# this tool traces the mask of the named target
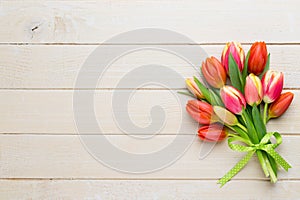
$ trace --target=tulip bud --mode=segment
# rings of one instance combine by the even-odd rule
[[[266,65],[268,59],[268,55],[267,48],[265,42],[256,42],[251,46],[250,51],[250,53],[248,61],[248,72],[257,75],[261,74],[263,72]]]
[[[221,141],[227,137],[227,132],[225,128],[221,125],[216,123],[214,124],[203,126],[198,130],[198,135],[201,140],[206,141],[212,142]]]
[[[258,77],[251,73],[246,79],[245,92],[245,98],[248,104],[252,106],[255,104],[258,105],[261,103],[263,96],[263,90],[261,81]]]
[[[283,73],[270,70],[268,70],[264,75],[262,79],[262,85],[264,94],[263,99],[265,103],[271,103],[275,101],[280,95],[282,91],[283,87]]]
[[[215,113],[218,117],[220,120],[221,121],[225,123],[225,124],[230,126],[234,126],[238,124],[238,120],[236,116],[232,113],[226,109],[222,107],[218,106],[214,106],[213,109]]]
[[[233,113],[238,115],[242,114],[243,109],[246,107],[246,102],[244,97],[240,91],[239,92],[236,88],[227,85],[222,88],[221,88],[220,92],[222,100],[226,108]]]
[[[196,98],[200,99],[204,99],[204,97],[200,90],[195,82],[193,78],[189,78],[187,79],[186,80],[186,84],[188,89]]]
[[[219,60],[212,56],[211,58],[207,58],[205,62],[202,63],[202,72],[206,80],[212,87],[216,88],[220,88],[224,86],[226,82],[226,72],[223,66],[220,62]]]
[[[281,94],[279,98],[275,101],[273,102],[269,108],[268,113],[268,117],[271,118],[275,118],[279,117],[287,110],[290,105],[293,99],[294,95],[294,94],[290,92],[286,92],[286,93]]]
[[[186,109],[192,118],[201,124],[207,125],[211,123],[216,121],[216,117],[213,112],[213,107],[209,104],[208,103],[197,100],[189,100],[186,106]]]
[[[243,70],[244,66],[245,54],[243,49],[240,43],[234,42],[228,42],[224,48],[222,54],[221,61],[226,70],[226,71],[228,75],[229,67],[229,57],[230,53],[231,53],[241,72]]]

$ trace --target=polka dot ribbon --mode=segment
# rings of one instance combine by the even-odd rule
[[[235,151],[244,152],[248,152],[237,164],[218,181],[219,184],[221,184],[221,188],[223,186],[242,169],[249,161],[253,155],[257,150],[261,150],[264,151],[272,157],[273,157],[276,162],[286,171],[291,167],[274,149],[282,143],[282,139],[281,135],[277,132],[270,132],[272,133],[267,133],[261,140],[259,144],[254,144],[249,140],[248,140],[236,135],[231,135],[231,136],[228,140],[228,144],[231,149]],[[269,142],[272,136],[276,139],[276,143],[273,143],[275,144]],[[240,142],[245,144],[246,145],[237,144],[233,143],[235,142]]]

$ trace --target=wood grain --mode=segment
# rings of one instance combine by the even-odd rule
[[[67,45],[51,46],[47,45],[35,46],[20,46],[16,45],[4,46],[0,46],[0,54],[2,57],[0,61],[0,88],[43,88],[47,89],[60,88],[67,88],[71,89],[75,88],[75,83],[77,75],[83,64],[88,57],[98,46],[96,45]],[[155,70],[155,65],[166,66],[169,70],[173,70],[184,78],[191,77],[198,74],[201,63],[208,55],[220,58],[223,47],[223,45],[207,45],[201,46],[204,52],[199,52],[199,46],[187,45],[170,45],[166,46],[160,45],[154,45],[152,50],[147,49],[136,51],[121,57],[111,64],[102,75],[96,88],[116,88],[119,81],[131,71],[145,65],[152,65]],[[290,45],[271,45],[267,47],[271,55],[271,68],[275,70],[283,71],[285,76],[285,88],[299,88],[300,71],[298,66],[300,65],[300,58],[298,54],[300,50],[300,46]],[[178,57],[167,52],[159,51],[157,49],[161,48],[165,49],[167,47],[179,51],[191,52],[192,58],[199,61],[199,65],[196,65],[196,69],[190,64]],[[185,88],[184,81],[176,79],[172,76],[166,74],[164,79],[168,84],[168,88]],[[91,77],[100,72],[108,66],[100,61],[95,68],[87,73],[87,77]],[[112,55],[118,49],[126,49],[128,45],[107,45],[107,55],[102,56]],[[118,88],[128,88],[133,87],[129,84],[120,84]],[[138,80],[145,76],[135,76],[134,79]],[[140,45],[130,45],[131,47],[142,48]],[[245,45],[245,50],[248,51],[250,45]],[[152,88],[159,88],[155,84]],[[78,88],[85,88],[83,86]]]
[[[230,196],[231,200],[250,199],[280,200],[283,199],[298,199],[300,194],[298,189],[300,185],[299,181],[279,181],[275,186],[265,181],[250,180],[252,181],[239,181],[241,180],[232,181],[227,185],[221,189],[216,185],[214,180],[191,180],[171,181],[167,180],[153,181],[145,180],[137,181],[109,180],[105,181],[101,180],[36,180],[22,181],[0,180],[0,196],[7,200],[20,199],[68,199],[72,200],[81,199],[119,199],[120,195],[125,200],[145,199],[144,200],[160,199],[167,200],[196,199],[217,199],[222,200],[226,196]]]
[[[213,147],[210,153],[211,145],[200,142],[196,137],[195,140],[182,157],[173,164],[165,168],[152,173],[134,174],[120,172],[110,169],[99,162],[86,151],[78,136],[65,135],[61,136],[21,135],[0,135],[1,165],[0,170],[1,178],[38,178],[80,179],[84,178],[89,179],[189,179],[217,179],[221,177],[239,161],[245,154],[233,151],[228,148],[226,142],[219,143]],[[177,136],[166,136],[160,135],[147,140],[131,137],[118,135],[114,136],[105,136],[111,143],[111,144],[124,151],[147,154],[148,153],[158,151],[170,143]],[[282,145],[279,146],[277,150],[293,166],[288,173],[282,170],[278,173],[278,178],[286,180],[300,179],[300,154],[298,149],[300,138],[296,136],[284,136]],[[253,158],[245,168],[233,179],[264,179],[263,173],[257,160]],[[181,135],[179,139],[191,139],[195,136],[187,135],[185,136]],[[111,156],[111,160],[117,159],[114,162],[121,162],[120,158]],[[90,136],[96,142],[97,136]],[[200,156],[205,158],[199,160]],[[168,156],[175,156],[173,153]]]
[[[252,42],[258,39],[278,43],[295,42],[299,43],[300,26],[299,1],[295,0],[283,1],[261,1],[257,0],[253,1],[218,1],[217,3],[208,1],[175,1],[170,0],[166,1],[108,1],[104,0],[98,1],[48,1],[41,0],[37,1],[2,1],[0,5],[1,13],[0,26],[5,28],[0,29],[0,42],[5,43],[94,43],[103,42],[117,34],[139,28],[163,28],[178,32],[187,36],[198,43],[215,42],[226,42],[229,40],[235,40],[243,42]],[[136,38],[123,41],[123,43],[133,43]],[[186,41],[182,41],[174,40],[167,43],[181,43]],[[154,38],[152,42],[157,43],[158,38]],[[138,43],[142,43],[146,41],[138,41]]]
[[[128,132],[127,126],[117,126],[121,122],[128,119],[127,112],[131,121],[138,127],[146,127],[152,123],[157,127],[155,133],[166,134],[194,134],[199,126],[192,120],[185,111],[185,105],[187,100],[192,98],[177,93],[177,91],[155,90],[122,90],[117,92],[110,90],[96,90],[94,100],[95,115],[98,121],[99,126],[104,134],[121,134]],[[73,99],[73,91],[63,90],[57,91],[41,90],[2,90],[0,93],[1,102],[0,103],[1,115],[0,113],[1,126],[0,133],[15,133],[22,134],[26,133],[41,134],[77,134],[74,118]],[[299,134],[300,126],[298,122],[300,120],[298,112],[300,105],[300,91],[294,90],[295,99],[287,113],[278,119],[270,121],[268,131],[278,131],[285,134]],[[127,95],[128,92],[133,95],[131,99],[124,99],[127,103],[128,107],[124,107],[116,104],[112,107],[112,99],[117,100],[112,95],[121,94]],[[165,120],[152,121],[151,111],[154,106],[160,106],[164,111],[159,114],[161,116],[165,115]],[[143,129],[141,133],[154,134],[154,132],[148,132]],[[79,115],[88,116],[88,112],[85,111]],[[99,134],[98,130],[89,134]],[[92,91],[79,91],[87,94]],[[164,121],[164,125],[160,125],[162,121]],[[115,115],[118,114],[117,122]]]
[[[300,161],[299,147],[300,137],[300,129],[298,111],[300,107],[299,92],[300,66],[300,15],[299,10],[300,2],[296,0],[260,1],[184,1],[180,0],[152,1],[110,1],[104,0],[90,1],[78,0],[74,1],[30,0],[26,1],[12,0],[1,0],[0,5],[0,123],[0,199],[120,199],[211,199],[299,199]],[[185,87],[183,81],[167,75],[163,78],[169,83],[167,90],[153,84],[139,89],[128,101],[128,109],[116,105],[115,110],[121,121],[126,120],[124,113],[128,113],[133,123],[140,127],[145,127],[154,122],[151,116],[151,109],[155,104],[162,107],[167,117],[162,129],[155,133],[132,133],[124,135],[125,130],[117,126],[112,110],[111,97],[116,92],[134,91],[135,85],[120,85],[121,89],[116,90],[118,82],[131,71],[143,65],[163,65],[182,75],[182,79],[195,75],[206,56],[200,52],[194,55],[199,61],[195,69],[181,59],[164,51],[157,51],[164,44],[176,50],[189,50],[193,52],[201,46],[207,55],[220,56],[224,43],[232,40],[242,42],[247,51],[253,41],[262,40],[268,42],[268,49],[271,54],[271,68],[285,72],[285,89],[295,92],[295,100],[286,114],[282,118],[270,122],[268,130],[283,132],[283,143],[277,150],[294,166],[288,173],[279,171],[279,182],[275,185],[270,184],[264,176],[255,157],[246,168],[221,190],[215,182],[240,159],[244,154],[231,151],[225,142],[218,144],[204,160],[199,159],[200,153],[207,145],[196,139],[186,153],[171,166],[155,172],[137,175],[118,172],[102,165],[89,154],[82,144],[76,130],[73,109],[73,95],[75,91],[89,92],[91,88],[74,86],[80,69],[87,58],[100,44],[108,49],[103,57],[107,57],[116,49],[125,49],[129,46],[139,48],[151,45],[152,49],[133,52],[116,60],[106,71],[96,87],[95,100],[95,114],[103,132],[111,143],[119,148],[129,152],[148,153],[162,148],[169,144],[176,136],[184,138],[193,137],[197,126],[178,103],[176,92]],[[161,28],[181,33],[195,42],[179,39],[161,39],[159,34],[155,35],[143,34],[144,38],[132,37],[121,40],[107,41],[115,35],[140,28]],[[87,77],[91,77],[107,66],[100,62],[95,69],[88,72]],[[91,132],[89,137],[95,137],[95,132]],[[184,131],[178,131],[181,124]],[[141,78],[135,75],[134,80]],[[189,98],[181,97],[185,101]]]

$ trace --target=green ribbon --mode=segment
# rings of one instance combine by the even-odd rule
[[[272,133],[267,133],[261,140],[259,144],[254,144],[249,140],[248,140],[236,135],[230,135],[233,136],[228,139],[228,144],[231,149],[235,151],[244,152],[248,152],[237,164],[218,181],[218,184],[221,184],[221,188],[224,185],[242,169],[249,161],[253,155],[257,150],[261,150],[264,151],[272,157],[273,157],[276,162],[286,171],[291,167],[274,149],[282,143],[282,139],[281,135],[277,132],[270,132]],[[270,140],[273,135],[276,139],[276,143],[269,143]],[[248,146],[237,144],[232,143],[235,142],[241,142],[247,145],[249,145]]]

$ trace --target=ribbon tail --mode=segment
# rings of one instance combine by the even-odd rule
[[[288,171],[289,168],[291,168],[291,165],[281,156],[272,148],[266,148],[268,149],[264,149],[269,155],[273,157],[276,162],[286,171]]]
[[[252,157],[255,152],[256,151],[250,151],[252,152],[248,152],[246,156],[245,155],[243,159],[242,159],[229,171],[220,179],[219,178],[218,184],[222,184],[221,185],[220,187],[224,186],[227,182],[237,174],[249,161],[251,157]]]

